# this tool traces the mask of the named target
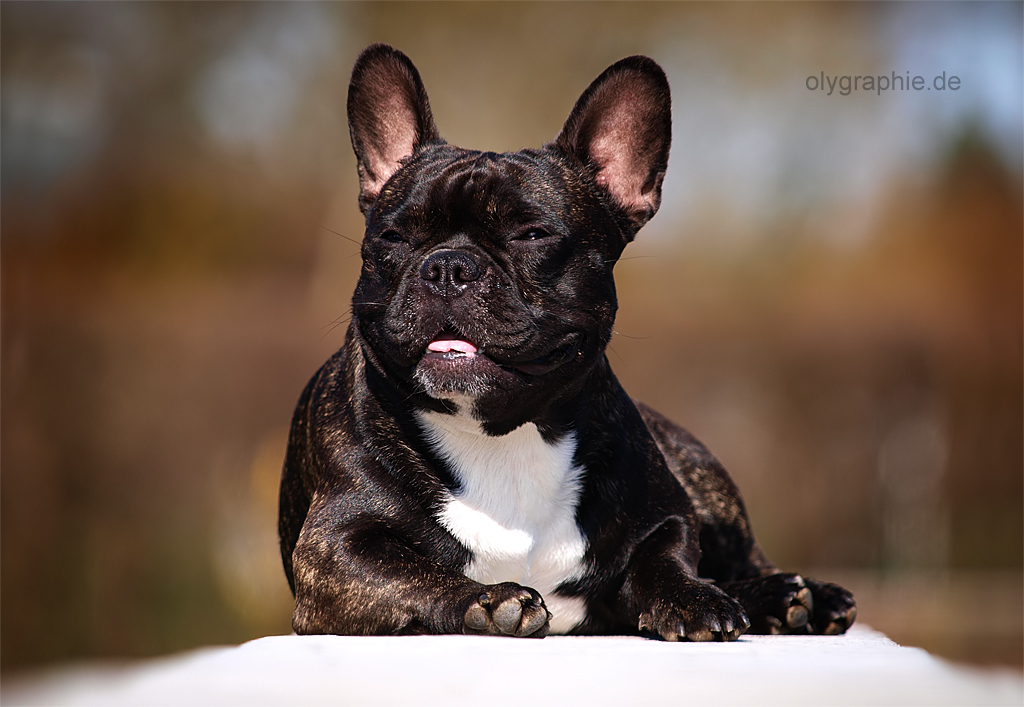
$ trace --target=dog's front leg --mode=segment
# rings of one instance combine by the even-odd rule
[[[696,554],[688,529],[680,518],[669,518],[645,538],[635,550],[629,564],[621,595],[622,606],[631,622],[635,622],[641,632],[658,636],[668,641],[689,640],[693,641],[736,640],[750,625],[740,604],[716,587],[695,578]]]
[[[483,585],[422,555],[383,519],[362,517],[326,528],[314,519],[307,523],[293,553],[296,599],[292,626],[298,634],[382,635],[407,634],[444,634],[461,633],[543,637],[548,633],[550,615],[537,591],[514,583]]]

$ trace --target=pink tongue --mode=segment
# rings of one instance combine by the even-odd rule
[[[467,341],[455,339],[443,339],[433,341],[428,344],[427,350],[433,352],[447,352],[456,351],[468,355],[475,355],[479,349],[471,343]]]

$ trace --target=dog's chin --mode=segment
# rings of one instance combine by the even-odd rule
[[[414,371],[413,378],[431,398],[453,401],[461,408],[465,407],[474,400],[482,396],[499,384],[500,379],[511,375],[486,356],[480,354],[468,355],[456,352],[427,352],[421,358]]]

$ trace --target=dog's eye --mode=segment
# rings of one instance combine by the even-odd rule
[[[513,240],[528,241],[535,241],[544,239],[550,237],[550,234],[542,229],[529,229],[518,236]]]
[[[405,239],[396,231],[392,229],[388,229],[378,235],[378,239],[391,243],[404,243]]]

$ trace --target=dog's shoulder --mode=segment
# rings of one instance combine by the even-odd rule
[[[738,520],[744,516],[743,506],[738,489],[721,462],[698,440],[687,430],[645,404],[633,401],[662,454],[669,469],[686,491],[699,517],[706,523],[713,519],[719,524],[724,519]]]

